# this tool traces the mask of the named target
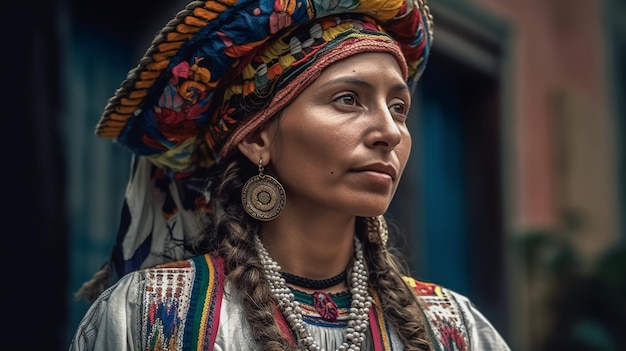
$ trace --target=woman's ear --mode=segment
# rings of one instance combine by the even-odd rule
[[[262,160],[263,164],[266,165],[269,163],[271,154],[270,147],[275,136],[275,123],[272,121],[265,124],[246,136],[237,146],[238,148],[252,163],[257,164]]]

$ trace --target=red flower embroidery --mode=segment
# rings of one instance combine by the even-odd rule
[[[176,82],[177,82],[177,78],[184,78],[184,79],[188,78],[190,70],[190,66],[188,62],[184,61],[173,67],[171,71],[174,78],[176,78]]]
[[[458,329],[446,322],[443,327],[439,328],[441,335],[440,341],[446,348],[446,350],[452,350],[465,351],[467,350],[467,346],[463,337],[460,333]]]
[[[337,305],[331,298],[327,293],[321,292],[315,292],[313,295],[314,303],[314,307],[321,317],[327,320],[334,322],[337,320],[338,314],[338,310]]]

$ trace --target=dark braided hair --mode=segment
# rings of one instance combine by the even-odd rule
[[[378,293],[381,302],[383,313],[390,324],[396,328],[404,346],[404,351],[425,351],[434,349],[428,337],[426,324],[417,297],[401,276],[406,275],[406,270],[399,260],[400,256],[393,247],[382,248],[380,243],[373,243],[366,239],[367,218],[359,217],[357,223],[357,234],[362,240],[364,247],[364,253],[368,268],[369,276],[369,283]]]
[[[251,328],[252,334],[263,350],[299,350],[296,346],[289,344],[275,321],[274,314],[277,308],[268,283],[263,272],[263,267],[252,239],[260,230],[259,223],[247,215],[243,209],[240,200],[240,194],[244,181],[255,174],[257,168],[236,149],[231,157],[221,162],[221,169],[217,172],[222,175],[221,180],[212,185],[212,190],[215,212],[213,227],[204,237],[206,241],[200,244],[214,254],[224,257],[226,280],[241,293],[245,314]],[[395,256],[375,243],[370,243],[366,238],[366,219],[359,217],[355,229],[363,244],[370,277],[370,285],[379,293],[384,315],[391,325],[395,327],[406,351],[433,351],[427,335],[426,326],[417,298],[403,280],[399,263]]]

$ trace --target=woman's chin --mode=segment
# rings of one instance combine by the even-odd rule
[[[360,217],[375,217],[384,214],[387,210],[389,206],[389,204],[385,204],[384,206],[370,207],[372,208],[362,209],[362,210],[358,212],[357,216]]]

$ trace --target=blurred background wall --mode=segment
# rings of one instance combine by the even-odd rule
[[[427,71],[417,88],[411,123],[415,148],[399,191],[387,216],[402,235],[395,240],[403,249],[415,277],[444,284],[470,297],[516,350],[626,350],[626,259],[624,239],[626,235],[626,66],[626,2],[622,0],[537,0],[515,1],[483,0],[430,0],[435,22],[435,43]],[[3,173],[8,214],[4,254],[5,300],[10,301],[8,334],[24,349],[66,350],[71,336],[88,305],[73,299],[73,293],[106,260],[117,231],[121,203],[128,174],[129,154],[113,141],[95,138],[93,131],[107,100],[144,52],[156,31],[184,5],[161,0],[111,1],[104,3],[55,0],[30,3],[12,1],[3,8],[4,73],[7,79],[4,120],[8,161]]]

